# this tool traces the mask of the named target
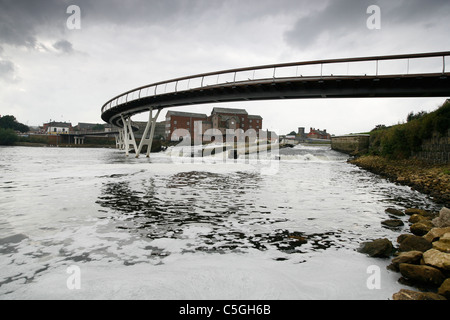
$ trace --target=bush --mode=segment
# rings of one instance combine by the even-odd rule
[[[450,128],[450,102],[447,102],[434,112],[429,113],[421,112],[415,115],[411,112],[408,116],[408,122],[404,124],[400,124],[392,127],[384,128],[380,126],[371,132],[370,151],[371,154],[378,155],[393,159],[405,159],[410,157],[413,153],[421,150],[422,141],[434,137],[432,135],[445,136]]]
[[[6,129],[0,128],[0,145],[13,145],[18,139],[18,137],[14,130],[10,129]]]

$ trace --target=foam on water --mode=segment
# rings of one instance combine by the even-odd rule
[[[440,209],[425,196],[408,188],[392,184],[345,162],[346,156],[325,148],[300,147],[281,150],[276,174],[262,174],[261,167],[272,161],[270,152],[260,162],[242,158],[224,163],[210,157],[197,161],[178,163],[165,153],[153,154],[150,159],[126,157],[120,151],[104,149],[14,148],[0,148],[0,161],[3,170],[0,176],[0,299],[44,299],[62,298],[173,299],[388,299],[403,286],[396,282],[398,275],[385,270],[387,260],[372,259],[355,251],[363,240],[386,237],[394,241],[402,231],[383,228],[379,222],[387,218],[385,208],[415,206],[431,209]],[[367,286],[367,267],[375,264],[381,268],[381,289],[371,291]],[[81,290],[70,290],[67,286],[67,266],[76,265],[81,269]]]

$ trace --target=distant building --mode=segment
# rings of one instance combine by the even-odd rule
[[[100,124],[98,123],[83,123],[79,122],[73,129],[74,131],[81,132],[111,132],[112,130],[112,125],[107,123]]]
[[[67,134],[71,132],[73,128],[71,123],[61,122],[48,122],[50,123],[46,123],[43,125],[43,129],[44,133],[51,134]]]
[[[295,135],[295,140],[299,142],[305,141],[307,137],[307,134],[305,132],[305,128],[303,127],[299,127],[298,130],[298,132],[296,136]]]
[[[177,137],[172,137],[174,131],[178,129],[187,129],[191,136],[194,137],[195,123],[200,121],[202,123],[201,132],[197,132],[197,134],[204,134],[207,129],[218,129],[225,136],[227,128],[232,130],[241,129],[245,132],[250,129],[255,129],[257,135],[262,128],[262,117],[258,115],[249,115],[245,109],[222,108],[214,107],[209,117],[205,114],[174,111],[168,111],[166,115],[166,128],[165,133],[166,139],[177,139]]]
[[[194,122],[199,121],[207,121],[208,117],[206,114],[195,113],[175,111],[168,111],[166,115],[165,128],[165,133],[166,139],[171,140],[172,138],[176,141],[179,137],[173,135],[174,131],[178,129],[184,129],[188,131],[193,138],[194,136]]]
[[[331,135],[325,131],[327,129],[323,130],[312,128],[310,128],[310,132],[307,134],[307,138],[314,139],[331,139]]]

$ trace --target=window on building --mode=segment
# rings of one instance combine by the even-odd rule
[[[188,120],[186,124],[188,127],[190,124],[190,122]]]
[[[177,121],[175,119],[174,122],[175,126],[177,123]]]
[[[252,123],[252,120],[250,118],[249,122]]]

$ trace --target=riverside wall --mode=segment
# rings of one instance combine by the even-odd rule
[[[370,134],[358,134],[360,135],[355,135],[333,136],[331,139],[331,148],[337,151],[349,154],[354,155],[367,152],[369,148],[370,138]]]

